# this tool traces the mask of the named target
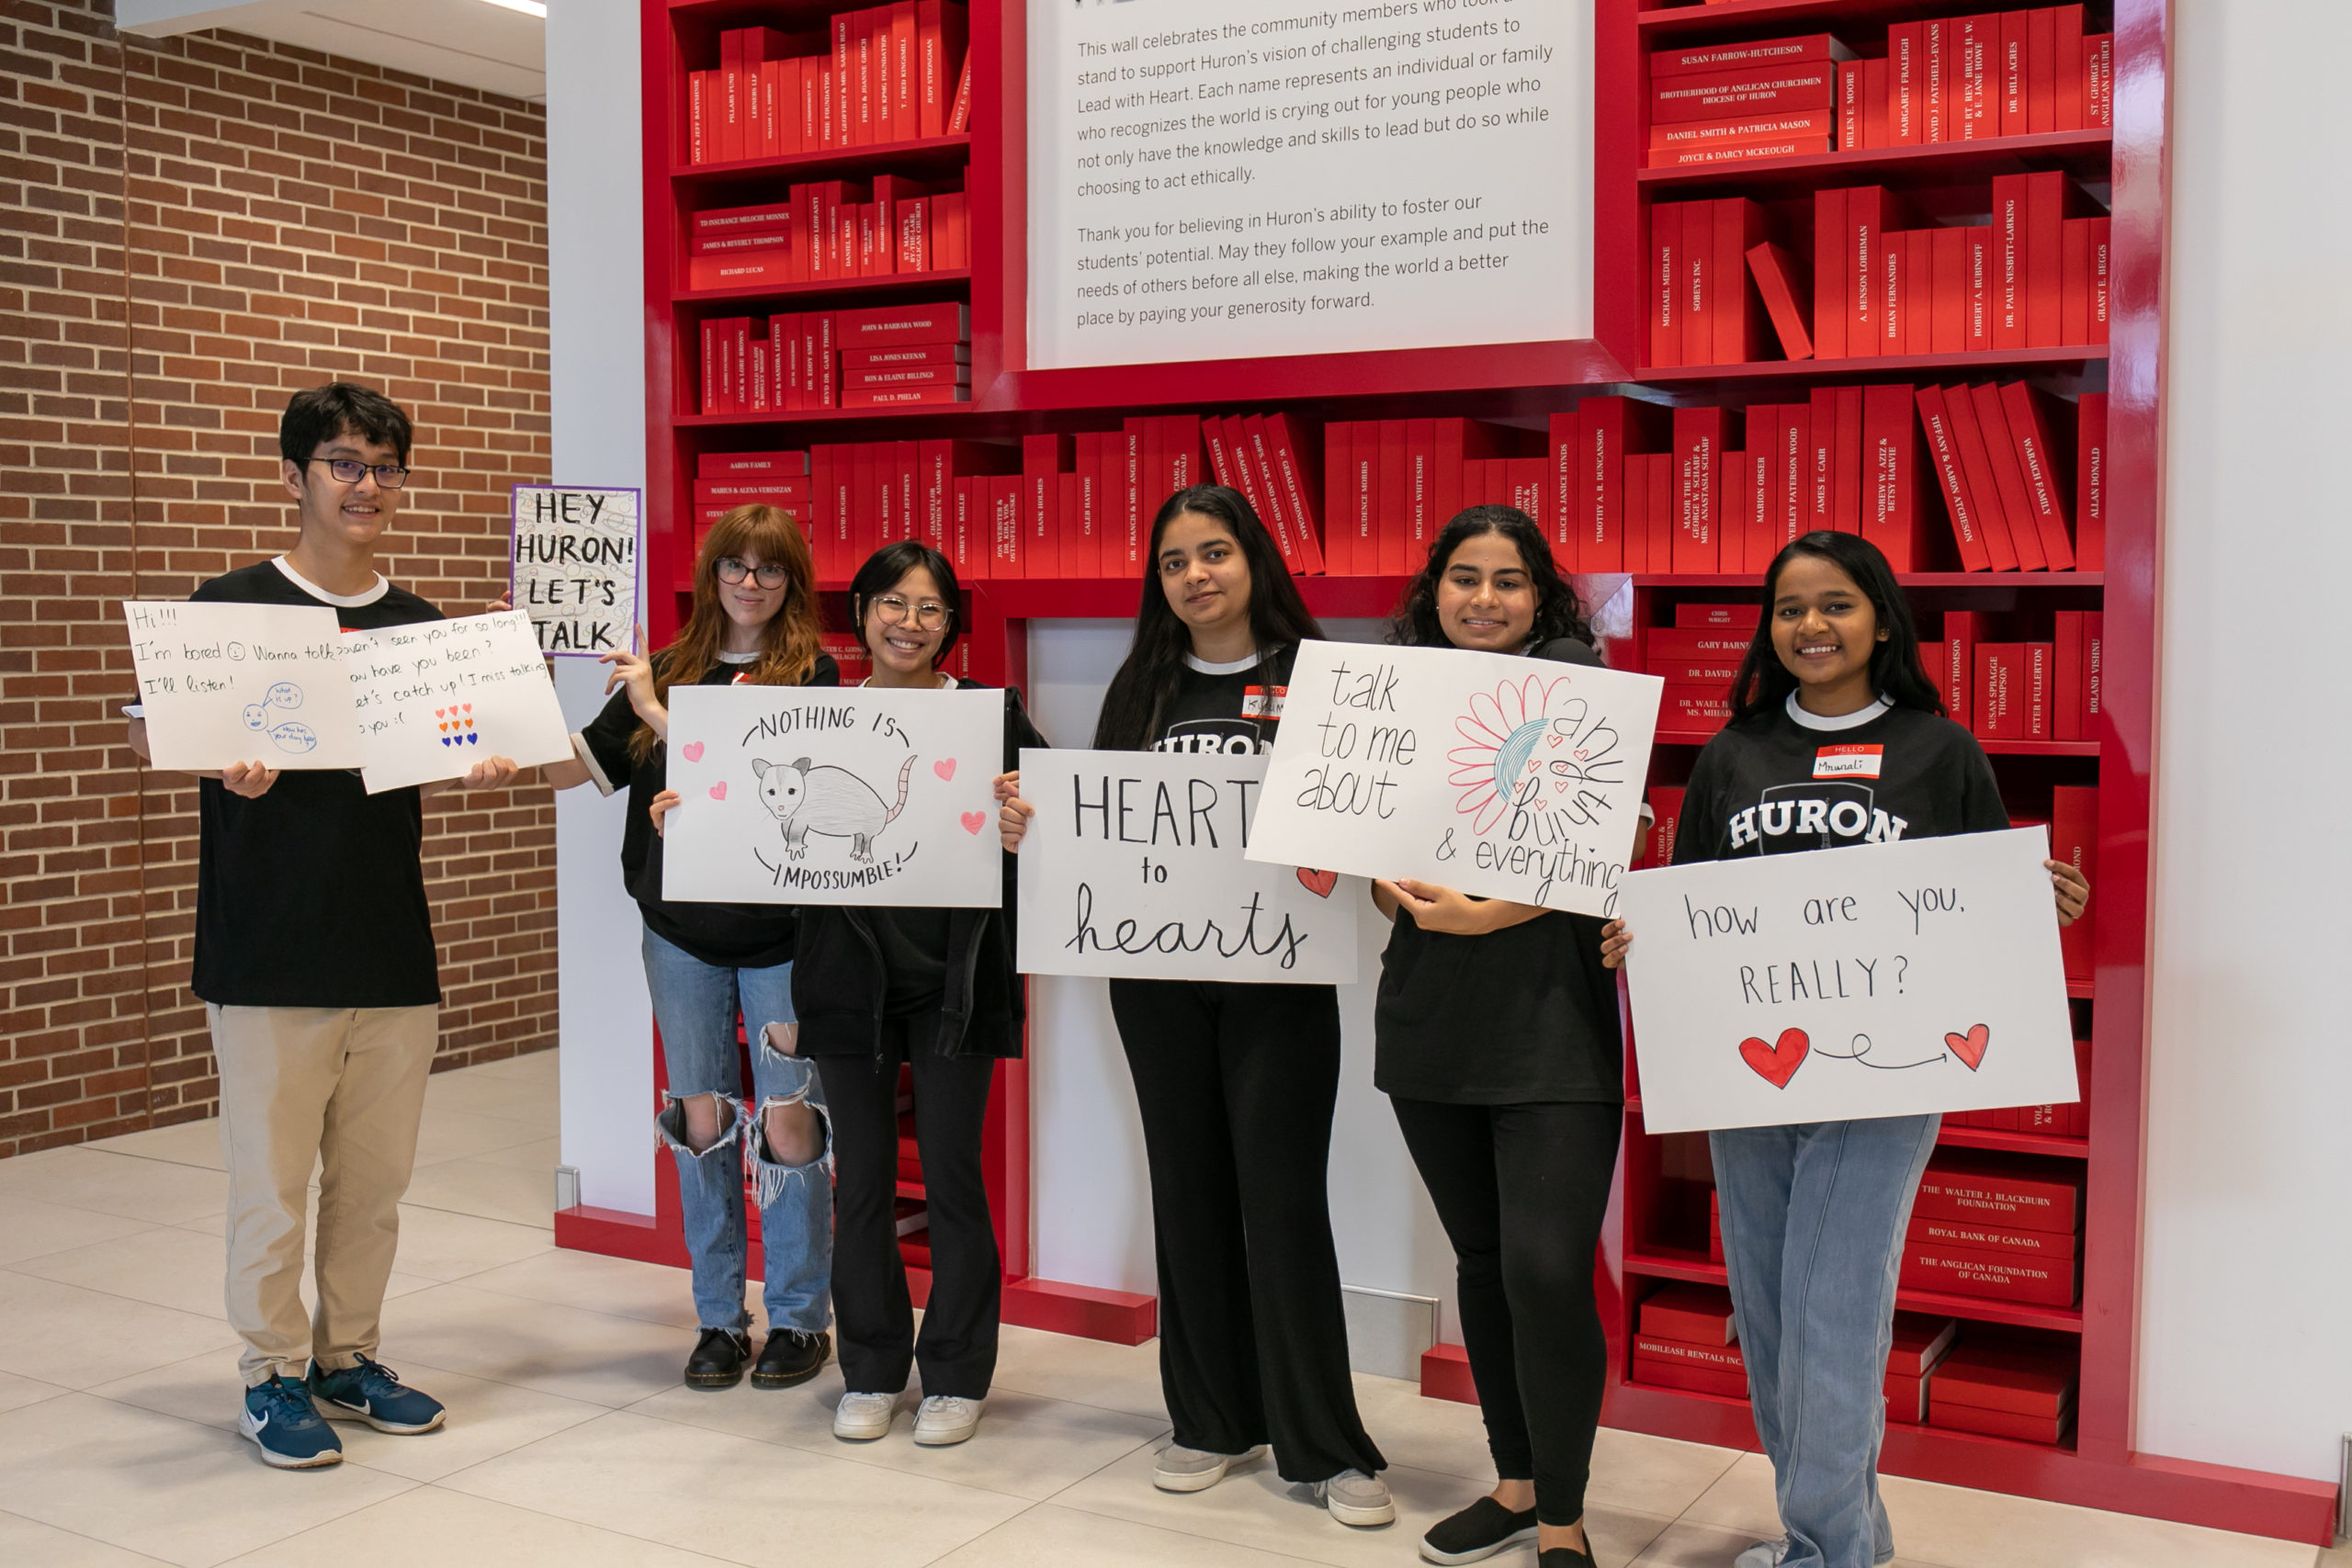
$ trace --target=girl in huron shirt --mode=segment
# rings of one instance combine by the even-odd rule
[[[1283,1479],[1313,1485],[1337,1521],[1364,1527],[1391,1523],[1396,1512],[1355,1406],[1328,1193],[1329,1148],[1340,1066],[1340,1025],[1333,986],[1112,979],[1109,997],[1136,1087],[1147,1146],[1159,1287],[1160,1368],[1175,1439],[1156,1460],[1154,1484],[1171,1493],[1205,1490],[1269,1440]],[[1224,486],[1197,485],[1174,493],[1156,514],[1133,647],[1107,690],[1093,744],[1099,750],[1255,752],[1271,747],[1296,643],[1321,634],[1265,528],[1244,496]],[[1001,809],[1004,843],[1015,850],[1035,808],[1016,795]]]
[[[1710,1133],[1729,1279],[1758,1433],[1775,1467],[1782,1539],[1757,1542],[1737,1556],[1735,1568],[1862,1568],[1892,1560],[1894,1546],[1876,1477],[1899,1254],[1918,1182],[1936,1141],[1940,1117],[1922,1115],[1737,1129]],[[1765,575],[1765,615],[1735,681],[1733,720],[1703,750],[1688,783],[1677,863],[2007,829],[2008,822],[1989,762],[1972,735],[1949,719],[1920,663],[1910,610],[1883,554],[1857,536],[1815,531],[1783,548]],[[2060,924],[2069,924],[2086,908],[2089,886],[2070,864],[2048,861]],[[1604,962],[1618,966],[1634,937],[1622,920],[1605,927]]]

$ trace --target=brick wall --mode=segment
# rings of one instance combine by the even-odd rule
[[[199,580],[284,550],[293,536],[276,457],[277,419],[290,390],[340,378],[380,387],[408,409],[417,426],[416,473],[390,541],[393,578],[453,613],[481,607],[503,584],[507,486],[548,479],[544,117],[539,107],[232,34],[119,39],[106,0],[11,0],[0,8],[0,1156],[211,1114],[216,1089],[200,1005],[187,990],[197,855],[193,784],[136,765],[116,709],[132,692],[119,599],[184,596]],[[554,817],[547,790],[532,788],[428,802],[426,859],[446,995],[439,1066],[461,1065],[555,1043]]]

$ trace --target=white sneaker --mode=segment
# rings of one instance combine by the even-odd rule
[[[1171,1443],[1156,1457],[1153,1479],[1156,1488],[1171,1493],[1191,1493],[1208,1489],[1223,1478],[1230,1467],[1254,1458],[1264,1451],[1262,1445],[1238,1454],[1220,1454]]]
[[[1315,1485],[1316,1494],[1337,1521],[1355,1528],[1369,1528],[1391,1524],[1396,1517],[1395,1506],[1384,1481],[1351,1468]]]
[[[1757,1541],[1738,1554],[1734,1561],[1733,1568],[1780,1568],[1789,1551],[1789,1539],[1785,1535],[1772,1540]],[[1880,1568],[1894,1562],[1894,1552],[1891,1550],[1882,1554],[1874,1553],[1873,1562]]]
[[[964,1442],[974,1435],[984,1409],[985,1401],[937,1394],[922,1399],[913,1427],[913,1441],[922,1446],[946,1446]]]
[[[900,1396],[897,1393],[846,1393],[836,1406],[833,1433],[837,1438],[854,1441],[868,1441],[881,1438],[888,1433],[896,1415]]]

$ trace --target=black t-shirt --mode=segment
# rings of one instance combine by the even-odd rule
[[[1401,910],[1392,924],[1375,1003],[1374,1087],[1395,1097],[1456,1104],[1620,1103],[1623,1097],[1623,1047],[1615,976],[1600,963],[1600,919],[1555,911],[1483,936],[1426,931]],[[1565,639],[1545,644],[1533,656],[1563,662],[1600,664],[1589,646]]]
[[[627,788],[628,799],[621,852],[625,886],[639,904],[647,927],[656,934],[705,964],[725,968],[766,968],[792,961],[797,917],[790,906],[666,901],[662,897],[662,841],[650,818],[650,802],[666,787],[666,746],[658,740],[641,761],[633,756],[630,744],[640,722],[621,688],[580,736],[605,792]],[[724,662],[715,665],[696,684],[735,684],[749,666]],[[806,685],[838,686],[838,667],[831,656],[820,654]]]
[[[1976,739],[1957,723],[1922,710],[1887,706],[1862,710],[1860,724],[1822,719],[1784,707],[1731,726],[1710,741],[1700,756],[1687,786],[1674,857],[1677,863],[2003,829],[2009,825],[1991,766]]]
[[[422,796],[415,786],[368,795],[358,771],[288,770],[257,799],[235,795],[215,778],[199,785],[199,859],[192,990],[207,1002],[226,1006],[380,1008],[430,1005],[440,1001],[435,950],[421,863]],[[362,603],[334,603],[298,583],[276,561],[264,561],[206,581],[191,596],[192,602],[306,605],[331,608],[345,630],[368,630],[444,618],[431,604],[386,581]]]
[[[950,911],[944,908],[890,907],[867,908],[863,912],[883,961],[885,980],[884,1016],[889,1018],[915,1017],[938,1010],[945,997]]]
[[[1266,656],[1258,656],[1228,665],[1204,666],[1189,656],[1174,693],[1162,708],[1148,750],[1170,752],[1249,754],[1271,751],[1296,649],[1286,648]]]

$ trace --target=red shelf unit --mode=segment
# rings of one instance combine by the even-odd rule
[[[1889,1428],[1882,1462],[1888,1472],[2288,1537],[2325,1540],[2335,1492],[2306,1482],[2138,1455],[2132,1447],[2155,624],[2168,26],[2165,0],[2115,0],[2116,130],[1675,170],[1643,170],[1645,52],[1675,40],[1758,39],[1830,29],[1871,52],[1891,21],[1971,10],[1954,0],[1731,0],[1715,5],[1596,0],[1594,336],[1592,340],[1054,371],[1026,364],[1026,35],[1023,0],[972,0],[974,117],[969,135],[721,165],[681,166],[684,72],[715,64],[718,29],[763,22],[801,30],[854,5],[840,0],[643,0],[649,536],[652,581],[679,581],[693,460],[706,451],[939,434],[1001,442],[1034,432],[1097,429],[1135,412],[1286,408],[1311,420],[1458,414],[1532,423],[1586,393],[1620,391],[1668,403],[1782,400],[1815,383],[2008,376],[2109,394],[2110,512],[2104,573],[1917,573],[1904,584],[1926,606],[2103,609],[2108,653],[2103,725],[2097,741],[1996,746],[1996,769],[2101,785],[2096,981],[2069,986],[2093,1030],[2096,1117],[2086,1140],[1952,1127],[1942,1142],[2076,1162],[2088,1172],[2087,1252],[2080,1306],[2060,1311],[1906,1292],[1905,1305],[2080,1337],[2082,1375],[2077,1437],[2063,1448],[1902,1425]],[[1789,201],[1820,186],[1872,181],[1905,187],[1933,209],[1938,188],[1982,184],[1995,174],[2046,167],[2110,183],[2115,269],[2110,346],[1641,370],[1643,242],[1648,203],[1720,192]],[[720,308],[773,298],[808,306],[837,292],[845,300],[967,295],[972,308],[972,402],[950,407],[725,416],[687,413],[693,322]],[[684,289],[683,212],[758,199],[764,185],[893,171],[930,176],[964,169],[973,231],[969,271],[790,288]],[[1633,1309],[1650,1279],[1722,1280],[1722,1270],[1654,1225],[1661,1145],[1643,1131],[1636,1098],[1607,1232],[1602,1303],[1615,1354],[1605,1419],[1623,1427],[1745,1448],[1755,1442],[1744,1403],[1646,1386],[1626,1376]],[[1131,1341],[1151,1333],[1152,1302],[1030,1278],[1027,1069],[1004,1066],[989,1122],[987,1165],[1008,1277],[1009,1320]],[[1131,579],[976,582],[967,636],[979,679],[1022,682],[1032,619],[1132,617],[1139,585]],[[1722,598],[1754,586],[1747,575],[1608,575],[1577,580],[1618,655],[1677,598]],[[680,1261],[673,1179],[662,1213],[650,1218],[575,1210],[557,1218],[565,1243]],[[1394,607],[1401,578],[1305,579],[1307,603],[1321,616],[1379,616]],[[1460,1395],[1469,1387],[1458,1346],[1425,1357],[1425,1393]],[[657,596],[650,629],[659,643],[675,630],[676,598]],[[1689,744],[1662,748],[1660,767],[1688,767]]]

